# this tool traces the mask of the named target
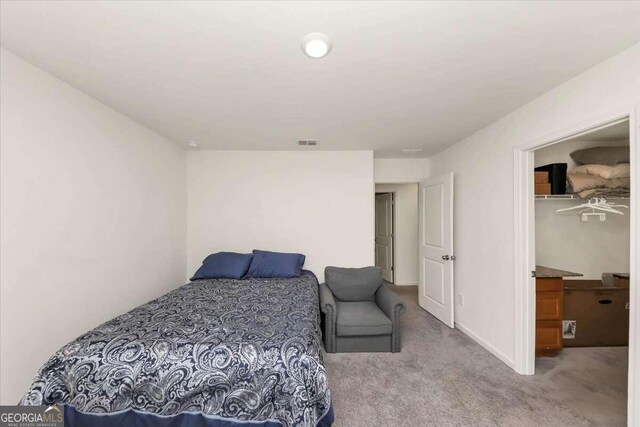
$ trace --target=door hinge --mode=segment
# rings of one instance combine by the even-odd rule
[[[536,271],[531,271],[531,277],[535,278],[536,276]]]

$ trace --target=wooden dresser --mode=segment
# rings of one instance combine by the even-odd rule
[[[563,344],[562,331],[563,309],[563,278],[536,278],[536,356],[553,355],[562,350]]]
[[[563,349],[563,277],[579,277],[583,274],[541,266],[536,266],[536,356],[555,356]]]

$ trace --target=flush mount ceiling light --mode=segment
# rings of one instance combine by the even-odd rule
[[[190,147],[196,148],[199,147],[199,143],[197,141],[192,140],[188,141],[189,148]]]
[[[312,58],[321,58],[327,55],[330,51],[332,46],[330,39],[326,34],[318,32],[314,32],[308,34],[303,37],[302,44],[302,49],[305,54]]]

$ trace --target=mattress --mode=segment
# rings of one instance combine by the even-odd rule
[[[329,426],[334,419],[322,356],[319,318],[318,283],[313,273],[303,272],[303,276],[286,279],[217,279],[192,282],[99,326],[66,345],[53,355],[37,373],[20,404],[27,405],[63,405],[67,425],[172,425],[233,426],[237,425],[268,426]]]

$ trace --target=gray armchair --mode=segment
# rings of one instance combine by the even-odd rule
[[[325,267],[325,283],[320,284],[320,298],[325,344],[325,348],[328,353],[347,352],[401,352],[400,327],[400,316],[405,310],[405,306],[397,295],[383,285],[380,267],[350,268]]]

